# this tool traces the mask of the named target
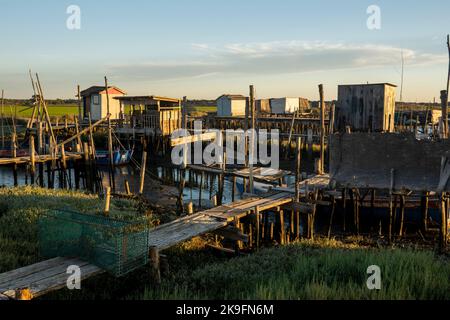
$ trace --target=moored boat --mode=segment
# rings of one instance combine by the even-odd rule
[[[116,166],[121,166],[126,165],[130,163],[133,155],[133,150],[131,149],[129,150],[117,150],[113,151],[113,164]],[[106,150],[96,150],[96,163],[99,165],[108,165],[109,163],[109,152]]]

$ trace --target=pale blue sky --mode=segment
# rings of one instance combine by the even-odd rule
[[[70,0],[0,0],[0,24],[1,36],[0,65],[0,88],[4,88],[8,97],[23,98],[31,96],[28,69],[39,72],[47,98],[73,97],[77,83],[84,87],[101,83],[106,74],[111,83],[122,88],[130,94],[155,94],[179,97],[186,95],[191,98],[215,98],[223,93],[247,93],[249,84],[255,84],[258,97],[301,96],[317,100],[317,84],[324,83],[327,98],[336,98],[337,84],[376,82],[400,83],[401,50],[405,57],[404,100],[431,101],[445,87],[448,58],[445,42],[446,34],[450,32],[450,2],[446,0],[417,1],[331,0],[157,0],[143,1]],[[81,7],[81,30],[71,31],[66,28],[67,7],[73,4]],[[366,26],[368,6],[374,4],[381,8],[381,30],[371,31]]]

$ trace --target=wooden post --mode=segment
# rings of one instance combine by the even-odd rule
[[[236,178],[237,180],[236,176],[233,175],[233,176],[232,180],[233,178],[232,191],[232,202],[235,202],[236,186]]]
[[[336,202],[334,196],[331,196],[332,207],[330,217],[328,232],[328,237],[330,240],[331,236],[332,226],[334,214],[335,212]]]
[[[109,216],[110,209],[110,205],[111,189],[110,187],[106,187],[105,198],[105,203],[104,214],[105,216]]]
[[[346,229],[346,222],[347,208],[346,204],[347,196],[347,189],[345,188],[343,189],[342,190],[342,199],[343,217],[343,230],[345,233]]]
[[[217,195],[215,195],[211,197],[211,203],[212,207],[216,207],[218,202],[217,201]]]
[[[249,183],[250,193],[254,195],[253,167],[254,165],[254,158],[258,155],[254,154],[255,144],[255,139],[258,138],[254,136],[256,133],[255,129],[256,131],[255,105],[254,86],[250,84],[250,102],[249,100],[250,105],[252,126],[251,128],[252,130],[252,134],[250,135],[249,152]],[[251,153],[251,158],[250,156]]]
[[[447,219],[447,215],[446,211],[447,211],[446,201],[446,197],[445,193],[442,193],[440,197],[440,204],[441,218],[440,235],[439,240],[440,238],[439,244],[439,248],[441,252],[444,252],[446,247],[447,238],[446,229]]]
[[[188,115],[187,108],[187,97],[185,96],[183,97],[182,108],[182,127],[183,129],[187,129]]]
[[[77,117],[74,118],[75,124],[75,130],[77,137],[78,135],[76,147],[76,152],[81,152],[82,143],[81,138],[81,136],[79,134],[80,130],[79,129],[79,124],[77,118]]]
[[[241,231],[243,234],[243,228],[241,223],[238,217],[234,217],[234,223],[235,227]],[[243,242],[239,240],[237,240],[236,243],[236,252],[238,255],[239,251],[239,250],[243,248]]]
[[[204,171],[201,171],[201,175],[199,187],[199,195],[198,204],[199,208],[202,208],[202,195],[203,187],[204,175]],[[220,181],[219,184],[220,186]]]
[[[63,187],[64,189],[68,188],[67,177],[67,162],[66,160],[65,149],[63,145],[61,148],[61,155],[62,173]]]
[[[334,134],[334,130],[335,112],[335,104],[332,104],[330,111],[329,122],[329,135],[330,135]]]
[[[78,109],[78,119],[81,124],[83,118],[82,117],[81,101],[80,86],[81,85],[77,85],[77,93]],[[76,128],[77,126],[77,120],[76,116],[75,118]]]
[[[43,94],[43,92],[39,78],[38,74],[36,74],[37,83],[37,87],[39,94],[40,100],[41,102],[48,127],[48,129],[50,133],[50,138],[51,142],[53,140],[54,145],[56,145],[56,140],[52,127],[51,121],[46,104]]]
[[[404,222],[405,208],[406,203],[406,199],[404,195],[401,195],[400,198],[400,219],[399,236],[400,238],[403,237]]]
[[[149,254],[150,260],[150,266],[151,270],[150,271],[152,279],[153,282],[158,285],[161,284],[160,263],[160,257],[158,248],[154,246],[153,246],[151,247],[150,248]]]
[[[447,109],[448,101],[448,94],[446,90],[442,90],[441,93],[441,99],[442,119],[442,130],[443,128],[442,137],[443,139],[447,139],[448,137],[448,107]]]
[[[295,182],[295,201],[298,202],[300,201],[300,190],[299,185],[301,181],[301,137],[297,139],[296,159],[296,163]]]
[[[427,232],[428,210],[428,204],[429,200],[428,196],[429,194],[428,192],[424,192],[421,198],[421,202],[422,220],[422,230],[424,233]]]
[[[392,237],[393,221],[394,217],[393,206],[393,192],[395,184],[395,171],[392,167],[390,175],[390,182],[389,201],[389,216],[388,239],[390,245],[392,242]]]
[[[5,145],[4,128],[4,91],[2,88],[1,101],[1,107],[0,111],[1,121],[1,133],[2,149],[4,149]]]
[[[324,96],[323,85],[321,84],[319,85],[320,103],[320,155],[320,167],[319,169],[321,175],[322,173],[323,175],[325,166],[324,167],[325,151],[325,105]]]
[[[17,156],[17,136],[14,129],[14,131],[12,134],[11,144],[12,158],[16,158]],[[18,186],[17,164],[15,162],[13,165],[13,171],[14,185],[15,187]]]
[[[111,119],[112,118],[108,117],[108,145],[109,163],[110,177],[111,175],[110,183],[110,187],[111,185],[113,191],[115,191],[115,168],[113,154],[112,130],[111,123]],[[108,91],[109,89],[107,77],[106,76],[104,77],[105,83],[106,100],[107,104],[107,114],[111,116],[110,109],[109,93]]]
[[[260,214],[258,206],[256,206],[254,210],[256,219],[255,227],[256,239],[256,248],[259,249],[260,245],[260,236],[261,238],[260,229]]]
[[[192,215],[194,212],[194,207],[192,202],[189,202],[187,205],[187,213],[188,215]]]
[[[29,145],[30,159],[30,166],[31,184],[34,185],[35,183],[35,147],[34,136],[32,135],[30,135]]]
[[[93,191],[92,188],[91,173],[90,164],[89,147],[88,143],[84,142],[83,145],[84,164],[84,168],[85,174],[84,172],[85,181],[85,185],[88,190],[92,192]]]
[[[140,179],[139,190],[139,194],[143,195],[144,185],[145,175],[146,171],[147,153],[146,151],[143,151],[142,156],[141,162]]]
[[[179,204],[180,214],[183,214],[184,212],[183,196],[185,185],[185,171],[182,169],[179,170],[180,175],[179,180],[179,195],[178,200]]]
[[[445,120],[446,135],[445,138],[448,138],[448,93],[450,90],[450,35],[447,35],[447,44],[449,59],[449,66],[447,78],[447,85],[445,93],[445,114],[444,116],[444,111],[442,114]]]
[[[285,244],[285,231],[284,216],[284,212],[283,210],[279,210],[280,229],[280,244],[283,245]]]
[[[128,180],[125,180],[124,183],[125,187],[125,191],[127,195],[131,195],[131,191],[130,186]]]

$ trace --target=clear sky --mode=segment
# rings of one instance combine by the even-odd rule
[[[318,99],[318,84],[323,82],[327,99],[336,98],[338,84],[377,82],[390,82],[400,85],[402,51],[405,60],[404,101],[432,101],[435,96],[438,101],[440,90],[445,89],[448,64],[446,36],[450,31],[450,0],[411,1],[407,0],[309,0],[132,0],[128,1],[102,0],[0,0],[0,86],[9,98],[29,98],[33,92],[28,77],[28,69],[39,73],[47,98],[66,98],[74,96],[77,83],[84,87],[103,84],[103,77],[107,75],[111,84],[118,86],[133,95],[156,94],[176,97],[203,98],[214,98],[224,93],[236,93],[247,94],[249,84],[254,84],[258,97],[302,96],[311,99]],[[367,26],[367,7],[377,5],[381,11],[381,30],[370,30]],[[70,15],[66,11],[69,5],[77,5],[81,8],[80,30],[69,30],[65,24]]]

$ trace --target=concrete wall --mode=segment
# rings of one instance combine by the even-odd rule
[[[330,137],[330,173],[332,177],[339,185],[363,188],[368,187],[389,189],[391,178],[391,169],[394,169],[394,188],[398,190],[402,188],[418,191],[434,191],[439,183],[442,156],[450,157],[450,144],[448,140],[440,142],[423,141],[416,140],[411,134],[365,133],[353,133],[351,134],[335,134]],[[449,185],[445,190],[450,190]]]
[[[355,131],[386,131],[393,132],[395,120],[395,87],[384,84],[376,84],[372,85],[346,85],[338,86],[338,101],[336,106],[335,127],[339,132],[344,132],[346,126],[350,126]]]

